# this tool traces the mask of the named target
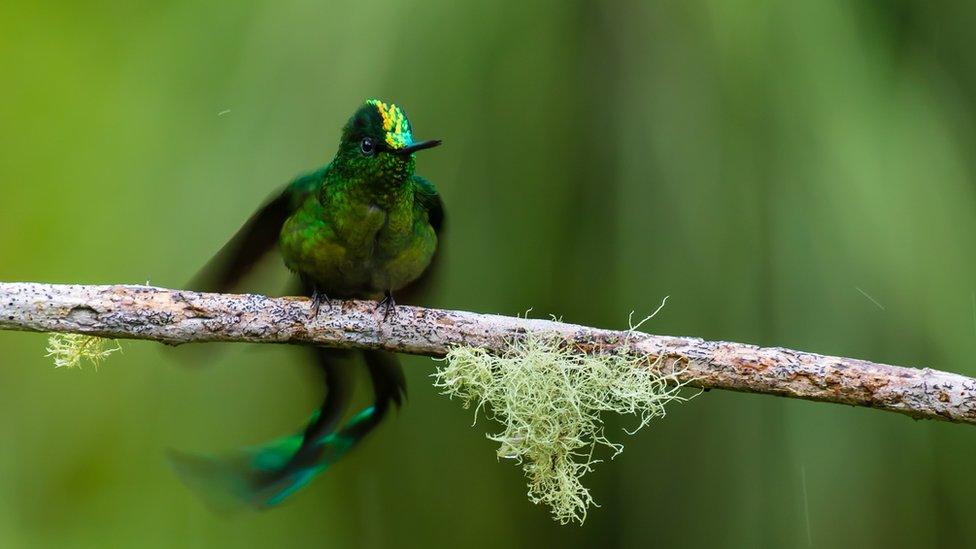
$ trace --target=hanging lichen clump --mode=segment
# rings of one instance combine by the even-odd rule
[[[498,456],[522,463],[528,482],[528,497],[534,503],[544,503],[550,507],[555,520],[564,524],[572,521],[583,522],[588,508],[595,502],[580,480],[600,460],[593,456],[598,447],[606,447],[612,459],[624,448],[607,438],[601,416],[604,411],[637,416],[638,422],[631,434],[648,425],[651,420],[664,416],[666,403],[688,399],[678,394],[682,386],[674,372],[663,374],[648,365],[648,358],[620,353],[584,354],[565,347],[559,340],[530,337],[514,342],[504,354],[492,354],[480,348],[460,347],[450,351],[435,375],[435,384],[444,394],[462,399],[466,408],[474,404],[476,418],[480,411],[502,424],[504,429],[487,437],[499,443]]]

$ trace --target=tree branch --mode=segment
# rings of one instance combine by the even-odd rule
[[[661,336],[635,332],[604,330],[553,321],[404,306],[399,306],[385,322],[372,301],[336,301],[331,309],[323,308],[316,318],[310,320],[308,298],[199,293],[142,286],[103,286],[0,283],[0,329],[42,332],[68,332],[115,338],[152,340],[174,345],[193,342],[313,343],[334,347],[374,349],[438,357],[457,345],[479,347],[495,353],[504,353],[513,339],[531,335],[557,338],[579,351],[587,353],[622,351],[648,357],[647,366],[664,372],[679,371],[679,379],[698,387],[759,393],[877,408],[921,418],[976,424],[976,379],[937,370],[909,368],[777,348],[765,348],[739,343],[705,341],[698,338]]]

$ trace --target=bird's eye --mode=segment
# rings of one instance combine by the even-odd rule
[[[374,145],[372,139],[368,137],[364,137],[361,142],[361,150],[363,154],[368,155],[373,154],[374,150]]]

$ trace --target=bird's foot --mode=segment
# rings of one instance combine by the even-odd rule
[[[321,292],[317,288],[313,290],[309,314],[309,319],[314,319],[318,314],[322,305],[325,305],[327,311],[331,309],[331,302],[327,295]]]
[[[384,313],[383,320],[385,321],[389,316],[395,309],[396,303],[392,295],[391,291],[387,290],[384,294],[384,298],[378,302],[374,310],[378,310],[382,307],[385,308]]]

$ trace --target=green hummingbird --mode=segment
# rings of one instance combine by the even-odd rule
[[[195,289],[222,292],[234,288],[263,255],[277,244],[285,265],[296,276],[303,293],[312,297],[311,316],[331,311],[333,298],[377,299],[385,319],[395,308],[394,294],[411,300],[425,289],[444,222],[444,211],[438,191],[429,181],[415,174],[415,152],[440,145],[440,140],[415,141],[407,118],[400,106],[375,99],[367,100],[344,125],[337,153],[327,166],[295,179],[254,214],[206,266],[191,286]],[[312,352],[325,378],[327,396],[302,432],[218,459],[174,453],[172,459],[180,476],[216,503],[242,502],[261,508],[276,505],[343,456],[381,421],[391,405],[401,405],[405,392],[404,376],[395,355],[378,351],[361,351],[374,389],[374,403],[342,424],[350,398],[352,380],[348,366],[341,363],[353,352],[313,346]]]

